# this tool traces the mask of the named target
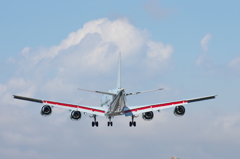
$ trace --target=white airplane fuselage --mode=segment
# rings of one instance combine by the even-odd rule
[[[109,117],[110,117],[118,115],[123,115],[123,110],[126,105],[126,98],[124,89],[112,89],[114,90],[110,90],[109,93],[113,93],[117,95],[111,95],[103,94],[101,101],[101,107],[103,107],[106,113],[104,114]]]

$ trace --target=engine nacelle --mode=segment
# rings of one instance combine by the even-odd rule
[[[176,106],[174,110],[175,117],[176,116],[183,116],[185,114],[185,110],[184,106]]]
[[[72,111],[70,115],[70,119],[75,120],[80,120],[81,118],[81,112],[79,111]]]
[[[143,113],[142,112],[142,117],[145,121],[149,121],[153,119],[154,115],[155,114],[151,111]]]
[[[52,111],[52,108],[48,105],[44,105],[41,109],[40,113],[41,113],[42,116],[47,116],[51,115]]]

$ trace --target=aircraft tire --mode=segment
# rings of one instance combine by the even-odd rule
[[[132,126],[132,122],[130,120],[129,125],[131,128]]]
[[[136,122],[134,120],[133,125],[135,128],[136,126]]]

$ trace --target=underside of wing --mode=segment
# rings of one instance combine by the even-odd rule
[[[187,100],[182,100],[174,102],[170,102],[157,104],[153,104],[140,106],[126,107],[125,106],[124,112],[125,116],[137,115],[142,113],[164,109],[178,106],[182,106],[189,103],[201,101],[206,100],[213,99],[217,96],[215,95],[213,96],[209,96],[198,98],[191,99]]]
[[[17,99],[29,101],[33,102],[42,103],[45,105],[48,105],[52,107],[56,107],[63,108],[71,110],[85,112],[85,113],[94,114],[100,116],[104,116],[105,114],[105,112],[103,108],[99,107],[90,106],[80,105],[70,104],[58,102],[56,102],[45,100],[38,99],[26,97],[14,95],[14,98]]]

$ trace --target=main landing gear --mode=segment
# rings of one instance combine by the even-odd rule
[[[132,126],[136,127],[136,122],[134,121],[134,117],[136,116],[132,115],[132,121],[129,122],[129,126],[132,127]]]
[[[111,121],[111,117],[108,117],[109,120],[107,125],[109,126],[113,126],[113,122]]]
[[[95,119],[94,120],[92,123],[92,127],[96,126],[97,128],[98,126],[98,121],[96,121],[96,115],[91,116]]]

